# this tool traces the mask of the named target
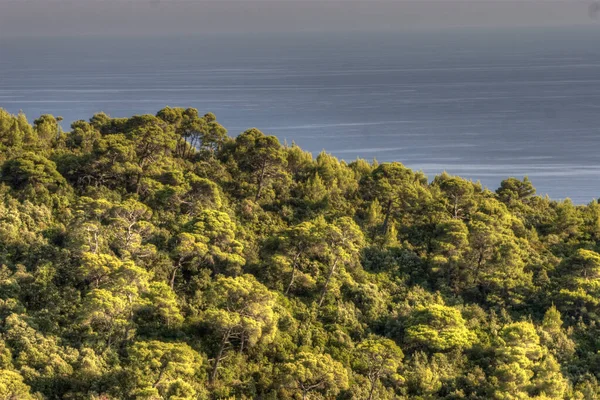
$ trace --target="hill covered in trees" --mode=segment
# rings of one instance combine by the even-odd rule
[[[287,146],[253,128],[231,139],[212,114],[200,115],[193,109],[166,108],[153,114],[117,120],[102,113],[72,124],[71,132],[63,132],[54,116],[44,115],[30,125],[24,115],[0,114],[0,399],[539,399],[597,399],[600,395],[600,314],[600,206],[595,201],[585,206],[539,197],[528,180],[506,179],[495,193],[458,177],[442,174],[431,180],[399,163],[342,162],[326,153],[314,157],[296,146]]]

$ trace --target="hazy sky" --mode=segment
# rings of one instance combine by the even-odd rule
[[[189,34],[209,32],[318,31],[389,30],[421,28],[425,29],[461,26],[553,26],[591,24],[600,22],[590,16],[590,5],[594,1],[568,0],[416,0],[235,0],[9,0],[0,0],[0,37],[49,35],[110,34],[144,35],[153,34]]]

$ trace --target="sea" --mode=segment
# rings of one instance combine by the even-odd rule
[[[202,113],[213,112],[233,137],[252,126],[289,144],[295,143],[316,155],[323,150],[349,162],[361,158],[380,162],[397,161],[427,174],[430,179],[443,171],[479,182],[494,191],[504,178],[528,176],[541,194],[557,200],[568,198],[581,205],[600,196],[600,27],[547,28],[404,30],[392,32],[218,34],[153,37],[93,37],[46,37],[0,38],[0,106],[13,114],[23,110],[31,121],[43,113],[62,117],[65,130],[73,120],[88,119],[101,110],[116,118],[159,111],[163,106],[194,107]]]

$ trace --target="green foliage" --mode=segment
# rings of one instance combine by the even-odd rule
[[[282,382],[281,384],[283,388],[299,392],[303,399],[308,399],[310,394],[317,393],[326,398],[334,397],[342,390],[348,388],[348,377],[347,372],[341,363],[335,361],[328,355],[315,354],[306,352],[301,352],[290,362],[283,364],[281,368]]]
[[[558,266],[556,272],[560,277],[560,287],[558,295],[561,308],[571,311],[575,315],[582,314],[591,317],[596,317],[600,298],[600,254],[590,250],[578,249],[572,256],[564,260],[562,264]]]
[[[271,182],[276,178],[281,179],[285,178],[284,168],[286,164],[286,160],[285,153],[277,138],[273,136],[266,136],[257,129],[253,128],[244,132],[236,138],[235,145],[232,156],[237,162],[239,170],[247,179],[246,183],[255,185],[256,189],[254,195],[254,200],[257,201],[262,197],[264,189],[271,189]]]
[[[159,398],[178,400],[198,398],[196,390],[189,382],[200,372],[202,360],[198,354],[185,343],[168,343],[157,341],[137,341],[128,351],[127,365],[125,369],[128,383],[132,388],[131,395],[136,398]]]
[[[356,359],[354,367],[357,371],[366,375],[370,382],[371,386],[368,399],[372,399],[377,384],[381,378],[387,378],[396,383],[402,383],[403,379],[398,373],[404,355],[401,349],[390,339],[378,338],[374,339],[367,339],[357,345],[356,354]]]
[[[500,341],[496,351],[498,363],[494,376],[496,389],[494,398],[501,399],[516,399],[532,397],[537,394],[546,396],[541,398],[563,399],[568,386],[554,357],[546,354],[547,350],[542,346],[534,326],[527,322],[520,322],[505,326],[500,333]]]
[[[252,128],[231,139],[212,113],[200,114],[198,110],[166,107],[155,115],[114,118],[102,113],[72,124],[70,132],[62,132],[59,119],[46,114],[30,125],[24,115],[0,114],[0,399],[354,399],[597,399],[600,395],[600,302],[600,207],[596,201],[584,205],[538,197],[529,179],[505,179],[495,193],[478,184],[444,173],[431,179],[398,163],[344,162],[323,151],[315,157],[296,146],[282,146],[277,139]]]
[[[239,351],[243,352],[245,348],[252,347],[260,342],[267,344],[273,341],[277,328],[277,315],[274,310],[275,302],[272,294],[251,275],[245,275],[234,278],[218,277],[214,286],[207,296],[208,308],[204,313],[203,320],[216,335],[219,342],[210,377],[211,383],[217,379],[219,364],[224,356],[224,352],[228,346],[239,345]]]
[[[27,152],[19,156],[11,159],[5,162],[2,166],[1,172],[3,181],[8,183],[12,187],[17,190],[22,190],[27,188],[31,188],[35,190],[44,188],[52,193],[57,192],[61,187],[66,185],[66,181],[59,173],[56,169],[55,163],[44,157],[31,152]]]
[[[22,400],[32,400],[36,398],[30,393],[30,388],[24,383],[21,375],[16,372],[8,370],[0,369],[0,399],[7,400],[17,399]]]
[[[187,247],[184,249],[180,247],[180,251],[189,252],[200,251],[199,256],[201,260],[200,266],[208,267],[213,269],[215,273],[224,273],[234,275],[239,274],[245,262],[243,255],[243,245],[236,238],[236,226],[227,213],[214,210],[203,210],[200,215],[189,223],[187,229],[192,236],[184,236],[180,242],[180,246],[185,242]],[[193,250],[188,246],[194,246],[196,250]]]
[[[475,339],[473,332],[469,331],[459,310],[439,304],[432,304],[427,306],[417,306],[411,313],[408,319],[405,339],[408,345],[414,348],[428,348],[434,351],[444,351],[452,349],[458,349],[467,348],[471,346]]]

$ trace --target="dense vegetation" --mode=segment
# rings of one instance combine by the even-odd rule
[[[323,152],[316,159],[296,146],[287,146],[253,128],[231,139],[212,113],[201,116],[195,109],[165,108],[156,114],[116,120],[102,113],[72,124],[71,132],[63,133],[56,118],[46,114],[30,125],[24,115],[0,114],[0,399],[466,399],[597,399],[600,395],[600,244],[600,205],[595,201],[585,206],[539,197],[528,180],[506,179],[495,193],[478,184],[445,173],[431,180],[399,163],[343,162]]]

